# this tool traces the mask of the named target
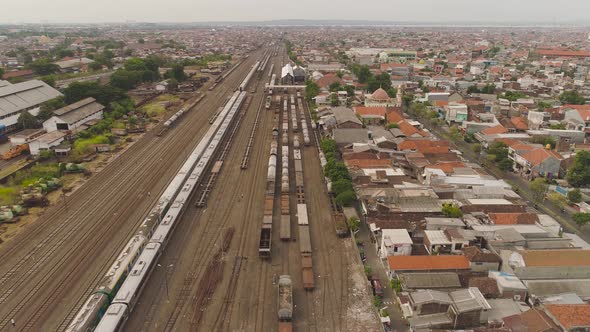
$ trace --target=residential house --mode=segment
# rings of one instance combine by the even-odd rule
[[[472,271],[477,272],[500,271],[502,263],[501,257],[495,253],[489,251],[485,251],[475,246],[469,246],[462,249],[464,256],[469,260],[471,269]]]
[[[398,273],[421,272],[451,272],[468,271],[470,267],[469,262],[465,256],[459,255],[431,255],[427,256],[388,256],[388,274],[391,279]]]
[[[583,304],[549,304],[545,305],[545,312],[563,331],[570,332],[568,331],[577,332],[585,332],[590,331],[590,304],[585,303]]]
[[[354,128],[358,129],[363,127],[363,123],[358,118],[352,109],[345,107],[336,107],[331,110],[336,120],[337,127],[340,128],[354,129]]]
[[[548,150],[544,148],[537,148],[520,154],[516,154],[514,167],[516,172],[518,172],[524,177],[528,178],[540,176],[553,177],[558,177],[560,174],[561,164],[564,159],[559,153],[552,150]]]
[[[504,325],[512,331],[541,332],[560,332],[562,331],[552,320],[546,313],[538,309],[534,308],[519,314],[513,315],[503,318]]]
[[[413,242],[409,235],[408,231],[405,229],[383,229],[381,239],[381,246],[379,249],[380,255],[382,259],[386,259],[389,256],[410,256],[412,252],[412,246]]]
[[[447,254],[451,253],[454,254],[461,253],[462,248],[469,245],[469,241],[463,238],[456,229],[447,229],[443,230],[424,230],[424,245],[428,253],[432,255],[441,254]]]
[[[527,286],[515,275],[507,272],[493,271],[488,271],[488,277],[495,280],[499,289],[500,297],[505,298],[511,298],[517,301],[522,301],[526,300],[528,293]]]
[[[468,119],[468,110],[467,105],[458,103],[450,103],[444,107],[445,113],[445,121],[450,124],[460,124]]]
[[[94,98],[89,97],[54,111],[54,115],[43,123],[43,128],[48,132],[52,132],[58,130],[78,131],[80,129],[85,129],[84,125],[90,121],[103,119],[102,118],[105,107],[97,102]]]
[[[355,113],[360,117],[365,125],[381,125],[385,123],[387,116],[387,108],[379,106],[372,107],[362,106],[358,106],[354,108]]]

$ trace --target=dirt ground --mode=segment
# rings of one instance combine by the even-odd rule
[[[309,207],[315,284],[314,291],[305,291],[302,286],[301,261],[297,239],[290,242],[280,242],[277,212],[279,208],[276,202],[273,226],[271,260],[263,260],[258,257],[258,244],[263,212],[268,157],[274,111],[263,111],[248,169],[241,171],[240,166],[247,139],[251,132],[257,108],[264,97],[262,90],[265,77],[258,87],[251,104],[245,115],[205,208],[199,209],[193,206],[197,198],[193,199],[160,260],[160,266],[154,270],[126,326],[127,331],[276,331],[278,326],[277,313],[277,289],[276,282],[280,274],[290,274],[293,281],[295,331],[381,331],[379,320],[373,307],[362,265],[356,255],[351,238],[339,239],[332,224],[330,204],[323,180],[316,146],[303,147],[305,192]],[[223,276],[205,305],[197,307],[195,302],[201,285],[216,282],[207,278],[205,272],[215,252],[219,251],[224,233],[232,226],[235,230],[230,247],[222,255]],[[296,217],[292,215],[292,234],[297,238]],[[194,321],[200,315],[199,324]],[[295,203],[292,198],[291,212]]]

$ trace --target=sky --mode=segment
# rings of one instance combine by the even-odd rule
[[[505,23],[525,23],[530,22],[552,24],[580,23],[590,25],[590,0],[444,0],[373,0],[369,1],[349,0],[214,0],[33,0],[0,0],[0,23],[90,23],[135,21],[144,22],[196,22],[219,21],[260,21],[284,19],[331,20],[372,20],[421,23],[428,22],[462,23],[466,22]]]

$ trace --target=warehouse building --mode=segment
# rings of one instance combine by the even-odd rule
[[[54,115],[43,123],[43,127],[48,133],[59,130],[66,130],[75,131],[81,129],[86,129],[84,125],[91,120],[98,120],[102,119],[105,107],[99,103],[94,98],[89,97],[54,111]]]
[[[41,81],[37,80],[32,80],[20,83],[5,85],[0,88],[0,128],[3,124],[9,132],[16,129],[19,116],[22,112],[27,111],[33,115],[37,115],[40,109],[40,105],[45,102],[62,95],[60,92]]]

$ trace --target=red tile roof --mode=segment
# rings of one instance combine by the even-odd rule
[[[319,79],[316,83],[320,88],[323,88],[328,87],[333,83],[337,82],[342,84],[342,80],[337,76],[333,74],[326,74],[326,75]]]
[[[485,135],[489,135],[507,133],[508,131],[503,125],[498,125],[493,127],[487,128],[481,131],[481,133]]]
[[[415,134],[418,134],[424,137],[425,137],[429,135],[425,132],[419,129],[407,122],[408,121],[403,120],[403,121],[398,122],[399,129],[407,136],[411,136]]]
[[[538,216],[533,213],[488,213],[488,215],[493,222],[498,225],[506,225],[525,224],[534,225],[538,220]]]
[[[528,161],[532,166],[538,165],[547,159],[551,157],[555,158],[562,161],[563,157],[560,154],[554,151],[543,148],[537,148],[521,155],[521,157]]]
[[[579,51],[566,50],[554,49],[541,49],[537,51],[539,55],[544,56],[568,57],[590,57],[590,52],[581,50]]]
[[[375,107],[357,106],[358,107],[354,107],[355,112],[361,116],[365,115],[369,115],[380,116],[385,117],[386,111],[386,107],[382,107],[376,106]]]
[[[388,261],[389,269],[399,271],[408,270],[412,271],[419,270],[448,270],[469,269],[470,264],[467,258],[461,255],[437,255],[433,256],[389,256]]]
[[[440,141],[418,140],[405,140],[399,143],[397,147],[399,151],[408,150],[418,151],[419,152],[426,153],[447,152],[449,151],[449,142],[445,141]],[[431,152],[435,150],[437,152]]]
[[[521,130],[528,130],[528,125],[527,120],[523,117],[514,117],[510,119],[513,125],[514,125],[516,129]]]
[[[560,330],[545,313],[539,310],[535,309],[531,309],[527,311],[520,314],[509,316],[503,318],[505,325],[515,332],[555,332],[560,331]]]
[[[590,304],[549,304],[544,306],[548,314],[554,318],[561,325],[567,329],[578,327],[590,327]]]
[[[441,170],[447,174],[451,174],[454,170],[456,168],[461,168],[465,167],[465,164],[461,162],[442,162],[440,163],[435,164],[431,165],[428,165],[427,168],[437,169]]]
[[[18,77],[33,75],[33,70],[18,70],[20,71],[15,71],[5,72],[3,76],[1,77],[4,79],[8,79]]]
[[[347,167],[352,168],[380,168],[393,166],[391,160],[385,159],[349,159],[344,161]]]

